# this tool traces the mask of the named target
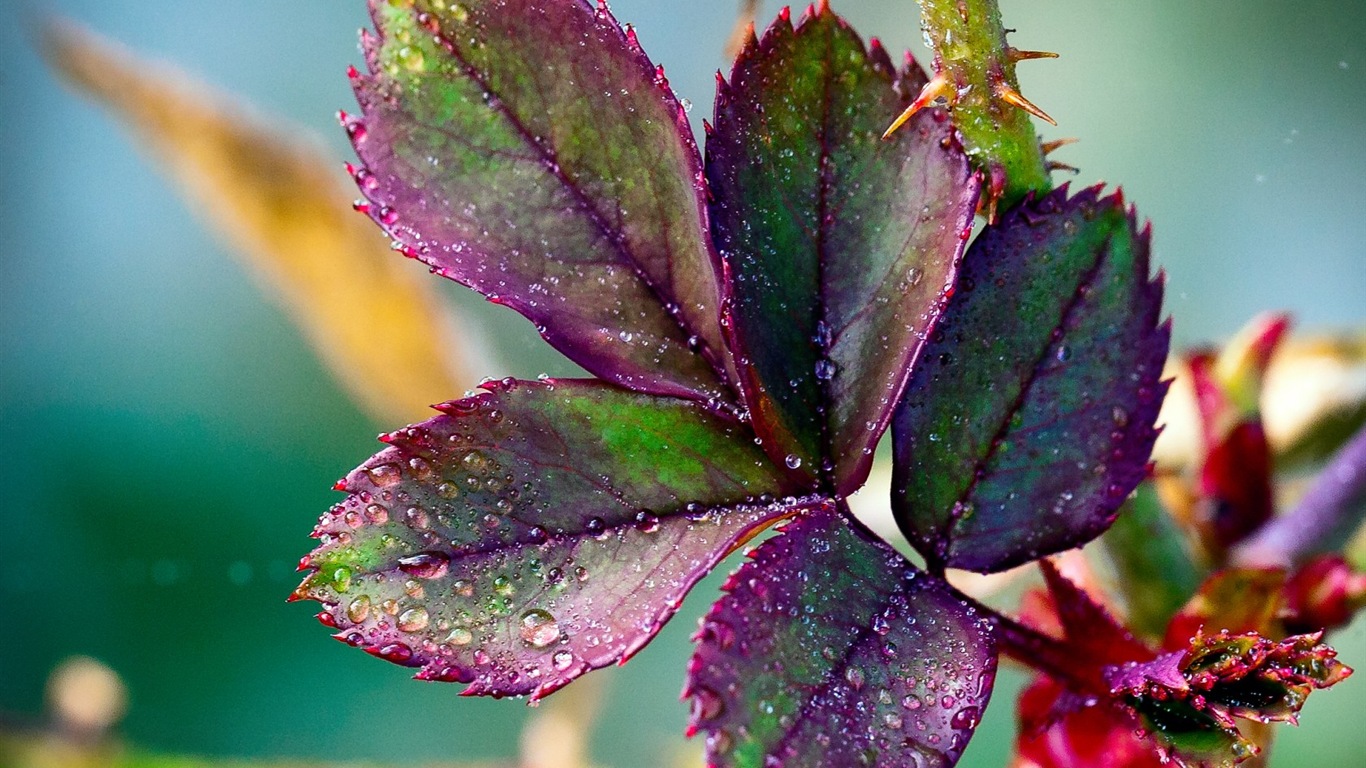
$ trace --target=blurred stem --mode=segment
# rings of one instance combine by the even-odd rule
[[[1018,61],[1056,56],[1048,53],[1019,51],[1009,45],[996,0],[920,0],[926,40],[934,47],[934,75],[916,105],[924,106],[938,98],[946,100],[969,155],[977,167],[988,175],[991,194],[1009,208],[1031,191],[1041,194],[1051,189],[1048,164],[1029,115],[1053,122],[1047,115],[1021,96],[1015,70]]]
[[[1308,492],[1290,512],[1271,521],[1234,551],[1232,561],[1240,566],[1287,566],[1297,564],[1314,553],[1343,548],[1366,517],[1366,428],[1363,428],[1344,446],[1316,479]]]

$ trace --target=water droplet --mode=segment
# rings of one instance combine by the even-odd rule
[[[680,105],[685,113],[689,113],[692,109],[693,105],[691,101],[686,98],[680,99]]]
[[[348,606],[347,611],[347,616],[350,621],[355,624],[359,624],[365,620],[369,613],[371,605],[371,601],[368,596],[362,595],[353,600]]]
[[[880,635],[885,635],[890,632],[891,626],[886,616],[879,614],[872,618],[872,627],[875,632]]]
[[[637,530],[646,533],[652,533],[658,530],[661,522],[657,516],[645,510],[640,510],[635,517],[635,526]]]
[[[351,569],[344,566],[340,566],[335,569],[332,574],[332,585],[335,591],[339,593],[344,593],[349,589],[353,573]]]
[[[519,624],[519,632],[522,639],[529,647],[540,649],[549,646],[558,639],[560,633],[558,624],[553,616],[549,612],[539,609],[532,609],[522,614]]]
[[[421,49],[413,46],[403,46],[397,52],[397,58],[400,65],[413,72],[418,72],[422,71],[425,65],[425,58]]]
[[[967,706],[954,713],[950,720],[950,724],[953,729],[964,730],[975,728],[980,718],[980,709],[975,706]]]
[[[370,504],[365,507],[365,514],[367,519],[376,524],[382,524],[388,521],[388,510],[384,506],[377,504]]]
[[[833,335],[829,325],[823,319],[816,323],[815,333],[813,340],[821,350],[828,350],[832,342]]]
[[[814,371],[816,378],[822,381],[828,381],[834,377],[836,373],[836,365],[828,359],[821,359],[815,365]]]
[[[555,669],[561,671],[565,671],[573,664],[574,658],[572,653],[566,650],[562,650],[556,652],[552,657],[552,662]]]
[[[505,576],[497,576],[493,582],[493,589],[496,594],[506,597],[513,595],[516,591],[510,579]]]
[[[1072,351],[1067,345],[1060,345],[1056,351],[1056,358],[1058,362],[1067,362],[1072,357]]]
[[[786,456],[785,461],[786,466],[790,469],[795,470],[801,467],[802,463],[802,459],[798,456],[794,454],[790,454]]]
[[[416,607],[404,611],[397,619],[397,628],[401,631],[410,633],[421,631],[427,627],[430,619],[428,611],[424,608],[420,607]]]
[[[468,629],[462,628],[456,628],[450,632],[446,639],[447,642],[457,646],[467,646],[473,639],[473,635]]]
[[[374,484],[378,487],[383,488],[392,486],[401,481],[402,477],[400,468],[395,464],[383,464],[366,469],[366,473]]]
[[[398,566],[403,572],[416,578],[429,579],[439,578],[446,573],[449,565],[449,558],[444,554],[437,552],[424,552],[398,559]]]
[[[864,673],[858,667],[850,666],[845,670],[845,679],[855,691],[861,690],[865,683]]]

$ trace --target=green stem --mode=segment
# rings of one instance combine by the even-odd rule
[[[987,174],[993,196],[1008,208],[1032,191],[1041,195],[1052,188],[1047,161],[1030,117],[1031,110],[1037,115],[1052,121],[1021,96],[1014,68],[1020,60],[1054,55],[1016,51],[1008,43],[996,0],[920,0],[927,42],[933,46],[935,78],[928,94],[946,99],[967,151],[978,168]]]

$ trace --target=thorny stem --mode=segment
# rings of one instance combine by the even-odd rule
[[[988,193],[993,207],[997,200],[1009,208],[1031,191],[1041,195],[1052,188],[1045,152],[1030,119],[1031,115],[1051,123],[1055,121],[1021,95],[1014,67],[1022,60],[1056,57],[1052,53],[1017,50],[1008,44],[996,0],[920,0],[926,41],[934,48],[933,76],[919,97],[888,133],[916,111],[941,99],[946,102],[969,155],[978,169],[988,175]]]
[[[1232,559],[1237,566],[1285,566],[1294,565],[1316,552],[1341,548],[1366,518],[1366,428],[1363,428],[1341,449],[1316,480],[1308,492],[1292,510],[1268,523],[1249,539],[1235,549]]]

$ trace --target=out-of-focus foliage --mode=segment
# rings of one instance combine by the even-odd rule
[[[46,52],[68,83],[105,105],[130,128],[208,220],[291,313],[316,350],[358,401],[374,414],[398,420],[416,420],[425,408],[471,386],[476,379],[462,370],[473,330],[464,327],[421,272],[394,255],[384,239],[353,209],[344,179],[333,168],[336,164],[313,139],[294,127],[267,120],[176,69],[142,60],[113,43],[69,22],[55,22],[46,27]]]

